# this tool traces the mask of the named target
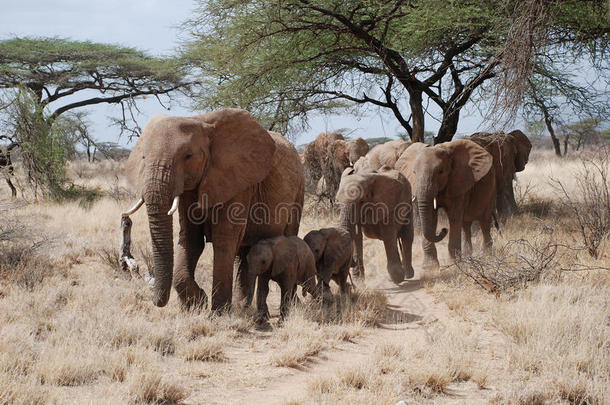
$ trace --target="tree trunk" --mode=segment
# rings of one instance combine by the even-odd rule
[[[437,135],[434,139],[434,145],[438,144],[451,141],[457,130],[459,119],[460,109],[456,108],[452,108],[450,109],[446,109],[443,113],[443,118]]]
[[[551,119],[547,109],[546,108],[542,108],[543,113],[546,126],[551,138],[553,145],[555,153],[558,157],[562,157],[561,152],[559,140],[557,138],[555,134],[554,128],[553,128]]]
[[[422,96],[422,92],[418,90],[409,90],[409,101],[413,122],[412,128],[411,139],[414,142],[424,142],[425,117],[424,116]]]

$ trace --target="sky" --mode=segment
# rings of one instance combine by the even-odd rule
[[[195,5],[193,0],[109,0],[97,1],[75,0],[0,0],[3,4],[0,16],[0,40],[16,37],[56,37],[116,44],[138,48],[154,55],[168,55],[174,51],[183,35],[178,26],[192,14]],[[312,116],[309,121],[310,127],[296,137],[295,144],[303,144],[313,140],[318,133],[339,129],[346,129],[352,137],[366,138],[384,136],[393,137],[400,132],[404,132],[391,113],[371,110],[367,115],[357,118],[350,115]],[[118,128],[109,126],[109,116],[120,117],[120,106],[100,104],[89,108],[92,134],[97,140],[117,142],[118,138]],[[188,101],[182,105],[173,105],[170,112],[165,111],[154,99],[150,98],[139,105],[142,113],[138,118],[141,127],[153,116],[159,113],[188,116],[195,113],[188,108]],[[462,111],[457,134],[466,134],[489,129],[476,109]],[[436,131],[440,125],[436,120],[426,117],[426,130]],[[119,143],[129,146],[126,138],[120,138]]]

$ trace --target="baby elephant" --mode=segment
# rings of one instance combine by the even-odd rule
[[[261,240],[252,247],[246,257],[248,268],[248,281],[249,291],[246,306],[250,306],[253,296],[256,278],[258,277],[257,304],[257,321],[263,321],[269,319],[269,312],[266,302],[269,289],[269,279],[279,284],[281,291],[280,319],[284,319],[288,312],[289,306],[296,296],[297,284],[302,286],[304,297],[308,293],[315,295],[315,280],[316,270],[314,256],[308,245],[301,239],[295,236],[280,236]]]
[[[339,286],[342,294],[347,294],[347,281],[352,263],[353,242],[349,230],[338,228],[323,228],[325,229],[315,230],[310,232],[305,236],[304,240],[309,246],[315,258],[319,287],[322,291],[328,290],[330,279],[334,280]]]

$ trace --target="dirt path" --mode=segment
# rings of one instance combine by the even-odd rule
[[[337,375],[344,368],[372,361],[376,346],[382,342],[388,342],[399,346],[408,344],[430,332],[431,328],[440,327],[453,316],[445,304],[436,302],[433,296],[424,289],[420,280],[416,279],[397,286],[388,281],[382,281],[368,286],[382,291],[388,296],[388,304],[385,318],[381,328],[370,329],[352,342],[343,342],[325,351],[301,368],[283,368],[269,365],[268,351],[272,349],[264,344],[258,346],[255,350],[241,345],[228,352],[229,364],[225,363],[226,384],[208,384],[191,386],[192,394],[189,399],[194,403],[201,401],[208,403],[281,404],[291,400],[308,402],[308,387],[312,378]],[[474,382],[450,383],[447,395],[443,397],[443,403],[467,403],[480,402],[489,398],[494,391],[492,386],[482,392]],[[476,361],[485,364],[492,360],[491,353],[498,353],[498,339],[492,332],[481,329],[481,358]],[[244,378],[230,379],[239,375]],[[248,381],[251,375],[252,381]]]

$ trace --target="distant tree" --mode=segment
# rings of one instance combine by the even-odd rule
[[[577,151],[586,146],[584,145],[599,145],[607,142],[607,138],[609,131],[607,128],[605,130],[601,128],[601,124],[604,123],[603,119],[595,117],[597,118],[588,118],[571,124],[563,125],[560,129],[564,136],[564,156],[568,151],[569,140],[572,139],[573,148]]]
[[[188,92],[193,83],[187,77],[187,71],[177,59],[153,57],[135,49],[111,45],[54,38],[16,38],[0,42],[0,94],[2,101],[0,111],[0,139],[18,149],[30,182],[52,196],[62,196],[66,160],[75,154],[75,145],[80,142],[86,149],[90,158],[96,147],[96,142],[90,135],[84,112],[75,110],[83,107],[106,103],[115,103],[121,105],[122,117],[116,121],[120,122],[121,132],[128,131],[130,136],[138,136],[140,129],[133,117],[138,97],[149,95],[156,97],[163,106],[160,96],[170,97],[175,92]]]
[[[185,48],[185,56],[201,70],[205,89],[200,96],[199,105],[211,109],[225,104],[251,109],[271,128],[289,129],[296,119],[306,122],[308,112],[347,111],[364,106],[388,109],[413,141],[424,141],[424,119],[429,101],[441,110],[440,127],[434,139],[435,143],[451,140],[456,132],[461,109],[474,97],[480,100],[491,98],[495,111],[509,110],[520,104],[526,81],[532,74],[532,67],[551,47],[562,47],[565,53],[575,53],[583,49],[595,54],[604,54],[608,48],[608,3],[602,0],[517,0],[491,1],[402,0],[384,1],[305,0],[263,1],[257,0],[198,0],[199,9],[185,25],[192,38]]]
[[[575,73],[570,71],[570,67],[566,66],[559,71],[550,72],[547,66],[540,65],[535,68],[532,77],[528,79],[523,99],[523,116],[528,122],[543,121],[549,134],[556,155],[561,156],[561,148],[557,132],[558,128],[567,125],[567,120],[578,118],[586,120],[590,117],[609,117],[610,96],[605,89],[598,89],[594,86],[578,82],[578,78]],[[569,66],[569,59],[563,62]]]
[[[32,91],[44,112],[44,119],[49,123],[64,113],[82,107],[104,103],[113,103],[120,104],[122,108],[122,131],[129,128],[126,124],[133,115],[132,110],[136,105],[137,97],[148,95],[156,97],[162,103],[160,96],[171,97],[172,93],[180,91],[186,92],[193,83],[186,78],[188,72],[177,59],[154,57],[135,49],[121,46],[56,38],[16,38],[0,41],[0,89],[26,88]],[[131,135],[139,135],[139,128],[131,128]]]

